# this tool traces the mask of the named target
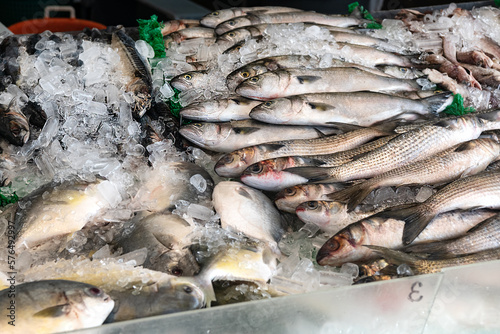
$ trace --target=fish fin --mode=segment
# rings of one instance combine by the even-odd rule
[[[315,158],[311,158],[306,156],[304,157],[300,157],[304,163],[305,164],[307,164],[311,166],[315,166],[318,167],[323,165],[327,163],[326,162],[320,159]]]
[[[434,215],[423,207],[417,206],[416,211],[404,219],[405,223],[402,240],[404,245],[408,245],[414,241],[418,236],[422,232],[432,219],[433,219]]]
[[[449,91],[434,95],[421,99],[419,100],[426,105],[429,110],[429,111],[433,112],[438,113],[442,111],[453,102],[453,93]]]
[[[259,147],[264,149],[268,152],[276,151],[277,150],[285,146],[284,144],[272,143],[267,143],[259,145],[258,145]]]
[[[411,245],[404,247],[402,250],[406,252],[432,254],[441,253],[445,252],[444,249],[446,245],[446,242],[440,241],[435,241],[437,242],[432,242],[422,243]],[[454,239],[449,239],[452,240],[456,240]]]
[[[405,263],[409,265],[413,264],[416,261],[420,259],[413,255],[405,253],[401,251],[388,248],[374,245],[363,245],[366,247],[379,254],[386,259],[396,264],[401,264]]]
[[[409,204],[404,204],[388,208],[374,215],[374,216],[386,218],[390,218],[399,220],[403,220],[415,211],[415,207],[416,207],[421,204],[417,203],[407,203]]]
[[[496,110],[490,112],[484,113],[474,114],[475,116],[484,120],[493,121],[500,121],[500,110],[496,109]]]
[[[477,143],[473,141],[469,141],[461,144],[457,146],[453,152],[462,152],[467,151],[473,148],[477,147]]]
[[[49,318],[54,318],[62,316],[68,314],[70,310],[71,306],[68,304],[61,304],[63,305],[58,305],[51,307],[49,307],[38,312],[33,315],[34,317]]]
[[[308,102],[307,103],[310,107],[312,109],[316,111],[329,111],[335,109],[335,107],[329,104],[324,103]]]
[[[469,234],[467,233],[472,233],[482,228],[486,225],[490,223],[493,220],[499,219],[498,218],[496,214],[495,216],[493,216],[484,220],[471,228],[465,233]]]
[[[253,200],[253,199],[251,195],[245,188],[241,187],[239,187],[239,189],[237,191],[238,194],[242,196],[251,200]]]
[[[395,133],[395,129],[400,125],[400,121],[399,120],[389,121],[387,120],[380,123],[375,124],[370,128],[375,129],[381,131],[381,135],[390,135]]]
[[[298,175],[305,178],[310,182],[325,181],[325,180],[330,178],[330,176],[328,172],[328,168],[314,167],[294,167],[286,169],[284,171],[294,174]]]
[[[312,83],[316,82],[316,81],[321,79],[321,77],[319,76],[309,76],[306,75],[302,76],[298,76],[296,77],[300,84],[308,83]]]
[[[336,122],[325,122],[325,124],[329,124],[328,125],[336,128],[344,132],[354,131],[357,130],[364,129],[365,127],[353,124],[344,123]]]
[[[350,212],[354,210],[370,193],[374,188],[364,183],[360,183],[350,187],[334,193],[328,194],[327,197],[332,200],[342,202],[347,204],[347,211]]]
[[[446,120],[442,120],[438,122],[433,124],[434,126],[438,126],[449,129],[453,130],[455,129],[459,129],[460,127],[457,122],[457,119],[448,119]]]
[[[246,135],[249,134],[256,132],[260,130],[258,127],[233,127],[233,131],[237,134],[242,134]]]

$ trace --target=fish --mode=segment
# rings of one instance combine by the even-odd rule
[[[329,167],[341,165],[350,161],[355,157],[366,152],[370,151],[387,143],[395,135],[382,137],[352,149],[338,152],[331,154],[304,156],[294,156],[282,157],[264,160],[253,164],[246,168],[240,176],[240,180],[244,183],[258,189],[270,191],[278,191],[291,186],[300,184],[305,182],[305,179],[292,173],[287,172],[286,169],[302,166],[310,166]]]
[[[187,28],[173,32],[167,35],[163,38],[165,45],[167,46],[171,43],[179,43],[187,39],[198,38],[215,38],[216,36],[214,30],[210,28],[202,27],[196,26],[198,27],[193,27]]]
[[[338,183],[319,183],[315,184],[302,184],[286,188],[276,194],[274,201],[278,209],[285,212],[295,213],[297,205],[312,200],[325,200],[327,199],[326,195],[340,190],[345,188],[345,185]]]
[[[440,184],[449,182],[461,177],[472,175],[483,171],[488,165],[499,157],[500,153],[500,144],[495,140],[488,138],[480,138],[459,145],[449,150],[444,151],[425,159],[387,171],[366,181],[332,194],[329,198],[332,200],[337,200],[348,204],[348,209],[351,210],[361,203],[368,194],[375,189],[382,187],[423,184]]]
[[[255,7],[235,7],[224,9],[218,10],[210,13],[204,16],[200,20],[201,24],[208,27],[215,28],[218,24],[236,17],[244,16],[248,13],[276,13],[285,12],[302,11],[299,9],[289,7],[271,6],[257,6]]]
[[[227,32],[241,27],[250,26],[258,24],[271,23],[278,24],[287,23],[312,22],[319,24],[340,27],[356,26],[368,21],[361,19],[354,16],[330,15],[322,14],[310,11],[302,11],[298,12],[274,13],[269,14],[259,13],[248,13],[244,16],[236,17],[218,24],[215,28],[215,31],[219,36]]]
[[[328,233],[336,233],[347,226],[351,224],[383,210],[383,207],[379,207],[373,210],[363,211],[365,210],[348,211],[346,205],[342,203],[334,201],[314,200],[302,203],[296,207],[296,214],[300,220],[307,224],[313,224],[320,227],[324,231]]]
[[[132,107],[134,117],[138,118],[142,117],[151,106],[152,98],[152,78],[150,70],[146,60],[142,57],[135,47],[135,41],[122,30],[118,30],[112,33],[111,45],[119,54],[124,73],[127,77],[128,81],[124,89],[134,94],[133,95],[135,102]]]
[[[385,73],[390,76],[402,79],[416,79],[423,76],[424,74],[422,71],[415,69],[407,67],[404,67],[392,65],[382,65],[377,67],[379,70]]]
[[[136,219],[135,225],[135,229],[129,234],[115,243],[115,247],[121,247],[124,253],[128,253],[143,248],[147,248],[147,256],[144,263],[142,264],[144,268],[164,272],[174,276],[193,276],[199,272],[199,266],[194,256],[188,248],[189,244],[188,234],[192,232],[193,228],[183,219],[177,215],[168,213],[166,214],[155,213]]]
[[[163,36],[165,36],[177,31],[193,27],[196,27],[200,25],[200,21],[199,20],[189,19],[184,19],[180,20],[172,20],[165,22],[163,22],[163,27],[161,28],[161,32]]]
[[[204,70],[199,71],[189,71],[174,77],[170,82],[170,85],[176,89],[183,91],[203,86],[205,84],[208,77],[208,71]]]
[[[500,171],[486,171],[481,173],[459,179],[447,185],[434,194],[424,202],[417,206],[408,210],[405,220],[405,227],[402,240],[405,245],[412,243],[415,239],[426,227],[433,218],[439,213],[449,211],[456,209],[481,208],[500,208]]]
[[[7,108],[0,106],[0,136],[5,138],[12,144],[18,146],[22,146],[29,140],[30,134],[30,130],[29,123],[27,118],[21,110],[16,110],[16,102],[11,102]]]
[[[424,259],[411,254],[408,254],[397,250],[389,249],[379,246],[369,245],[368,247],[373,251],[379,254],[391,262],[398,264],[408,264],[411,268],[414,274],[426,274],[439,272],[445,268],[462,265],[495,260],[500,259],[500,248],[494,248],[475,253],[458,256],[452,258],[436,259]]]
[[[16,233],[16,245],[17,251],[34,247],[50,239],[60,238],[80,230],[87,224],[93,222],[111,206],[99,192],[99,185],[105,181],[98,180],[95,182],[67,181],[60,183],[51,183],[36,190],[15,204],[16,215],[13,221]]]
[[[331,31],[330,33],[338,43],[345,43],[359,45],[373,48],[377,48],[389,52],[393,52],[397,53],[401,51],[401,48],[388,42],[384,40],[360,33],[356,33],[356,31],[349,32],[341,31]]]
[[[403,248],[401,240],[403,234],[404,220],[394,216],[395,212],[389,213],[382,212],[376,215],[364,219],[348,226],[338,232],[328,240],[325,243],[318,252],[316,258],[318,265],[339,266],[347,262],[358,262],[365,261],[375,258],[375,253],[364,245],[375,245],[390,248]],[[496,214],[494,211],[484,210],[473,210],[463,212],[457,211],[444,213],[437,216],[429,225],[418,237],[415,242],[417,243],[432,241],[443,240],[459,236],[482,221]]]
[[[157,165],[153,168],[142,174],[143,182],[132,200],[130,207],[135,211],[148,211],[154,213],[168,213],[173,211],[177,202],[181,200],[211,208],[212,194],[215,184],[212,178],[205,168],[189,162],[165,162],[167,163]],[[197,178],[205,187],[196,187],[190,182],[193,178]]]
[[[191,120],[207,122],[225,122],[230,121],[250,119],[249,114],[252,108],[262,103],[259,101],[249,99],[239,96],[232,96],[225,99],[216,99],[192,103],[179,111],[182,118],[191,119]]]
[[[429,254],[429,258],[467,254],[468,253],[473,253],[489,249],[500,247],[500,236],[498,232],[500,220],[499,221],[500,216],[498,214],[481,222],[469,230],[463,236],[451,239],[435,242],[424,243],[408,246],[402,249],[406,252],[423,253]]]
[[[252,38],[257,38],[261,37],[269,25],[267,24],[257,24],[259,25],[254,25],[240,28],[229,31],[223,34],[218,36],[215,43],[223,50],[226,50],[233,47],[238,44]]]
[[[0,303],[8,310],[3,312],[5,316],[0,325],[0,332],[5,333],[21,333],[25,334],[36,333],[52,333],[69,331],[100,326],[114,307],[114,301],[100,288],[92,285],[74,281],[62,280],[39,280],[39,281],[12,285],[0,292]]]
[[[478,138],[483,131],[491,130],[500,125],[496,119],[500,114],[496,111],[484,114],[471,114],[467,116],[451,118],[429,125],[423,125],[418,128],[405,132],[394,138],[385,145],[373,150],[358,158],[341,166],[329,168],[301,167],[293,168],[286,170],[299,175],[308,178],[309,182],[323,181],[336,182],[343,182],[357,179],[373,177],[388,171],[416,161],[424,159],[461,143]]]
[[[272,125],[252,120],[235,121],[218,123],[192,123],[181,127],[179,132],[183,137],[201,147],[213,151],[226,153],[241,149],[244,147],[254,145],[280,140],[305,139],[317,138],[329,133],[327,129],[318,129],[310,127]]]
[[[180,277],[178,278],[155,282],[154,284],[143,287],[140,291],[134,291],[130,290],[117,292],[113,291],[109,292],[116,302],[115,307],[111,313],[106,319],[106,323],[110,323],[179,312],[203,308],[206,304],[205,293],[196,280],[190,277]]]
[[[217,162],[214,169],[219,176],[228,177],[237,177],[249,166],[257,162],[278,157],[316,155],[329,154],[353,148],[363,144],[375,138],[386,135],[389,129],[367,128],[362,129],[351,131],[341,134],[328,136],[314,139],[267,141],[263,144],[245,147],[231,152],[222,156]]]
[[[273,71],[278,69],[295,68],[318,68],[321,60],[318,58],[307,55],[280,55],[259,59],[245,65],[230,73],[225,80],[230,91],[234,91],[239,84],[249,78],[269,71]],[[377,69],[368,67],[358,64],[348,62],[337,59],[332,59],[331,67],[353,67],[383,76],[389,76]]]
[[[446,92],[417,100],[408,99],[375,92],[353,92],[349,93],[329,93],[307,94],[280,98],[264,102],[251,110],[250,117],[256,120],[268,123],[277,124],[306,125],[314,125],[327,126],[331,124],[344,123],[367,127],[389,119],[404,118],[414,119],[416,115],[425,115],[431,113],[439,113],[452,103],[453,97],[451,92]],[[371,107],[367,108],[368,103]]]
[[[500,84],[500,73],[497,69],[489,68],[484,68],[479,66],[468,64],[463,64],[462,62],[461,66],[468,70],[471,74],[480,84],[494,87],[498,87]]]
[[[267,244],[275,253],[279,254],[279,250],[277,244],[284,233],[284,222],[283,218],[270,199],[261,192],[252,188],[235,181],[221,181],[215,186],[213,194],[213,202],[215,210],[219,214],[222,228],[244,233],[248,237],[257,239]]]
[[[414,80],[393,78],[378,75],[352,67],[331,67],[333,68],[313,69],[280,69],[268,72],[249,78],[238,85],[235,91],[242,96],[254,99],[263,100],[269,100],[281,97],[313,93],[336,92],[351,92],[368,90],[376,92],[396,90],[413,91],[420,90],[420,86]]]
[[[405,67],[413,67],[418,66],[412,62],[410,57],[404,56],[381,50],[373,47],[341,42],[338,42],[339,51],[341,55],[350,54],[354,54],[361,62],[367,66],[389,65]]]

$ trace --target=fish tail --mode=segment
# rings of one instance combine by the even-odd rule
[[[292,168],[285,169],[285,171],[302,177],[308,180],[306,182],[311,182],[324,181],[329,180],[331,177],[328,172],[329,168],[313,167],[294,167]]]
[[[403,236],[402,240],[404,245],[408,245],[414,241],[418,236],[425,228],[432,219],[433,215],[429,211],[425,210],[425,207],[417,206],[416,209],[417,211],[411,214],[405,218],[405,224],[403,232]]]
[[[445,92],[428,97],[419,100],[427,107],[429,111],[433,112],[438,113],[442,111],[453,102],[453,93],[448,91],[449,92]]]
[[[348,188],[332,193],[327,196],[330,200],[342,202],[347,204],[347,208],[348,212],[353,211],[370,193],[374,188],[361,183],[352,186]]]

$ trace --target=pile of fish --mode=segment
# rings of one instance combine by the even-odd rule
[[[381,30],[365,29],[369,22],[356,11],[351,16],[329,15],[283,7],[230,8],[211,13],[199,20],[167,21],[162,29],[167,58],[155,58],[153,48],[144,41],[131,39],[132,31],[118,27],[83,32],[77,35],[45,33],[27,36],[0,36],[0,168],[1,194],[17,194],[23,199],[0,209],[1,244],[9,247],[0,256],[2,284],[7,288],[0,293],[0,304],[16,303],[13,321],[22,322],[19,333],[64,331],[118,321],[352,284],[436,271],[448,266],[500,258],[497,229],[500,200],[500,173],[495,162],[500,157],[497,69],[500,38],[488,24],[498,26],[500,10],[488,7],[467,11],[452,7],[428,15],[404,10],[396,20],[383,20]],[[442,114],[460,92],[468,106],[478,111],[458,117]],[[176,104],[181,104],[180,120],[170,114]],[[1,322],[1,332],[13,330],[12,324]]]

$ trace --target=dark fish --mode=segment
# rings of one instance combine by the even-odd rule
[[[0,135],[5,138],[11,143],[15,145],[20,146],[24,145],[28,141],[30,134],[30,132],[28,120],[24,114],[20,110],[18,111],[13,108],[13,104],[11,103],[8,108],[4,108],[0,107]]]

